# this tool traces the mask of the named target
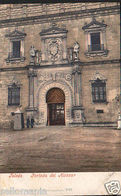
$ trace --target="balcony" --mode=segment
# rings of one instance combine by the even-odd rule
[[[21,55],[23,54],[19,51],[15,51],[17,52],[12,53],[14,52],[9,52],[8,54],[8,58],[6,60],[7,63],[14,62],[24,62],[25,58],[25,57]]]
[[[107,56],[108,52],[108,50],[104,49],[104,44],[95,44],[91,45],[88,45],[88,51],[85,52],[85,55],[89,57],[90,56],[94,57],[95,56]]]
[[[89,52],[94,51],[94,52],[97,51],[104,51],[104,44],[99,45],[101,44],[94,44],[92,45],[88,45],[88,50]]]

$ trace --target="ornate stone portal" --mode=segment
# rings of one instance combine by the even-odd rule
[[[84,110],[82,106],[81,85],[81,73],[79,55],[79,50],[80,46],[76,41],[72,47],[71,62],[67,58],[67,45],[66,47],[67,30],[60,28],[59,29],[56,25],[52,25],[52,27],[46,30],[43,30],[40,34],[42,42],[41,55],[41,64],[38,64],[38,59],[35,63],[35,59],[36,54],[36,50],[32,47],[30,52],[30,64],[28,67],[29,89],[29,101],[27,110],[27,116],[34,116],[36,126],[46,126],[48,121],[47,119],[48,113],[47,105],[46,100],[46,95],[48,91],[52,88],[59,88],[64,92],[65,96],[65,107],[64,111],[65,115],[65,125],[74,124],[81,124],[85,123]],[[57,68],[51,69],[45,67],[53,65],[58,65],[61,64],[61,71]],[[65,72],[65,68],[62,66],[66,64],[68,68]],[[44,71],[41,66],[44,67]],[[71,65],[69,68],[69,64]]]

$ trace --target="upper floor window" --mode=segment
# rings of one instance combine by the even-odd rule
[[[106,83],[102,81],[99,79],[98,79],[93,83],[92,84],[92,98],[93,102],[106,102]]]
[[[20,58],[20,48],[21,42],[19,41],[13,41],[13,46],[12,57],[15,58]]]
[[[20,105],[20,87],[19,87],[15,84],[11,85],[13,86],[8,87],[8,105]]]
[[[85,32],[86,42],[86,50],[85,55],[90,56],[103,55],[107,55],[108,53],[106,43],[106,35],[105,37],[106,27],[107,25],[102,22],[102,23],[99,22],[94,19],[96,18],[93,18],[92,22],[88,24],[87,24],[82,28]]]
[[[91,51],[97,51],[101,50],[100,39],[100,32],[96,33],[92,33],[90,34],[91,40],[91,49],[90,47]]]
[[[8,37],[10,41],[10,46],[8,56],[9,57],[5,60],[8,62],[20,61],[24,61],[25,60],[24,53],[24,39],[26,35],[26,34],[17,30],[16,30],[12,32],[11,33],[6,35],[6,37]]]

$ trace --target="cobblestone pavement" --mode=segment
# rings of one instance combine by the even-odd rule
[[[86,172],[95,171],[121,171],[121,130],[117,130],[112,128],[98,128],[74,127],[72,128],[62,127],[51,127],[36,129],[26,129],[22,131],[14,131],[10,130],[8,131],[4,130],[0,130],[0,172],[55,172],[71,172],[75,172],[82,171]]]

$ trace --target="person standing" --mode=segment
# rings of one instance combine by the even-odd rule
[[[33,128],[34,124],[34,118],[32,116],[31,121],[31,128]]]
[[[31,127],[30,126],[30,120],[28,116],[27,118],[27,128]]]

